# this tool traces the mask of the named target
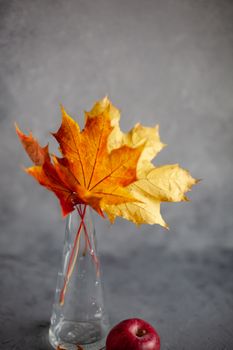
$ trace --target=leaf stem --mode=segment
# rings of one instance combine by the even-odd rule
[[[77,210],[81,218],[81,221],[77,232],[76,235],[71,253],[69,259],[67,270],[64,280],[64,284],[60,294],[60,301],[59,299],[60,305],[63,305],[67,287],[68,283],[73,271],[77,257],[79,249],[80,240],[80,236],[82,228],[84,224],[84,219],[86,211],[86,206],[85,204],[83,211],[84,212],[82,212],[80,207],[77,208]]]
[[[97,275],[99,275],[99,262],[98,258],[94,252],[94,251],[91,244],[87,229],[86,224],[84,220],[84,217],[85,213],[83,214],[80,207],[77,207],[78,212],[81,218],[82,218],[84,231],[85,235],[85,247],[83,253],[83,255],[84,257],[87,251],[88,246],[89,248],[91,257],[92,257],[96,266],[97,271]]]
[[[90,252],[91,257],[92,257],[96,267],[97,273],[98,276],[99,274],[99,261],[92,247],[89,236],[87,230],[85,222],[84,221],[84,225],[83,225],[85,236],[86,242],[88,245]]]
[[[93,249],[89,236],[85,221],[84,220],[86,212],[86,209],[87,205],[84,206],[83,210],[82,212],[81,205],[77,205],[77,211],[81,219],[75,238],[71,253],[69,259],[67,270],[65,275],[63,288],[61,289],[60,296],[60,305],[63,305],[67,288],[69,281],[74,269],[78,254],[79,250],[81,233],[83,227],[85,238],[85,247],[83,253],[83,255],[85,255],[87,251],[88,247],[89,248],[90,254],[93,260],[96,267],[97,275],[99,275],[99,261]]]

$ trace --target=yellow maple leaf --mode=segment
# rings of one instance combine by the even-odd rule
[[[183,169],[177,164],[156,167],[150,162],[166,145],[160,141],[158,124],[154,127],[145,127],[138,123],[127,133],[122,133],[119,127],[119,118],[116,112],[112,118],[114,121],[114,132],[110,135],[108,144],[109,150],[126,145],[133,147],[137,147],[143,143],[144,147],[140,156],[137,166],[137,180],[126,187],[132,196],[138,200],[137,202],[123,203],[115,206],[106,204],[103,208],[113,223],[116,216],[120,216],[137,224],[147,223],[148,224],[158,224],[167,228],[168,226],[163,219],[160,212],[160,206],[161,202],[177,202],[187,200],[185,193],[190,190],[192,186],[199,181],[194,179],[187,170]]]

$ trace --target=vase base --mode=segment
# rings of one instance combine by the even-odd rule
[[[103,334],[103,330],[98,323],[76,322],[67,321],[63,321],[58,324],[54,329],[50,328],[49,333],[49,340],[51,345],[56,349],[59,345],[61,349],[69,350],[99,350],[103,348],[105,344],[105,338]]]

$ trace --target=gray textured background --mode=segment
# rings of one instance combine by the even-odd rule
[[[233,203],[232,163],[233,125],[233,1],[188,0],[122,1],[110,0],[42,1],[36,0],[6,1],[0,1],[1,18],[0,47],[0,171],[1,200],[0,273],[0,349],[47,350],[46,335],[63,241],[64,226],[55,197],[37,185],[21,171],[20,166],[30,164],[14,133],[13,122],[17,120],[23,130],[31,129],[42,143],[46,143],[50,131],[56,130],[60,122],[59,102],[62,102],[71,114],[82,119],[82,110],[90,108],[93,102],[107,94],[122,111],[122,126],[125,131],[139,120],[146,125],[160,123],[161,139],[169,145],[157,158],[157,164],[178,162],[204,181],[193,190],[190,203],[163,205],[162,211],[171,231],[166,231],[157,226],[143,226],[139,229],[130,223],[120,220],[113,227],[97,217],[96,224],[102,258],[106,291],[106,300],[112,324],[125,318],[137,316],[151,321],[161,334],[162,350],[233,350],[233,344],[233,239],[232,235],[233,221],[232,209]],[[56,149],[53,140],[50,147]]]

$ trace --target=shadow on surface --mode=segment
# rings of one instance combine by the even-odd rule
[[[13,322],[7,325],[3,328],[4,332],[0,345],[1,349],[8,350],[27,350],[31,349],[36,350],[51,350],[53,349],[49,343],[48,336],[49,322],[43,322],[45,321],[38,322],[34,322],[26,325],[18,323],[21,321],[19,320],[18,322]]]

